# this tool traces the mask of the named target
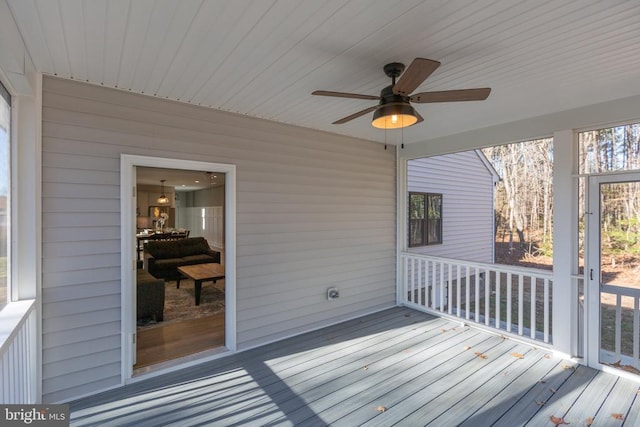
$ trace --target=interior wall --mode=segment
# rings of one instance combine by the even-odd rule
[[[121,382],[120,231],[120,154],[131,154],[237,165],[237,349],[244,349],[395,305],[395,187],[395,153],[379,144],[221,112],[67,80],[45,77],[43,84],[42,198],[43,238],[43,402],[62,401],[116,386]],[[326,299],[327,287],[339,287],[340,298],[331,302]]]
[[[215,187],[201,190],[186,192],[181,192],[177,193],[177,199],[178,197],[180,207],[197,207],[220,206],[224,206],[224,186]]]

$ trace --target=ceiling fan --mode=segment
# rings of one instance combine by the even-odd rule
[[[392,79],[392,85],[383,88],[379,96],[317,90],[311,93],[315,95],[372,100],[379,100],[378,104],[337,120],[332,124],[342,124],[374,111],[372,125],[377,128],[390,129],[406,127],[424,121],[423,117],[414,109],[411,103],[429,103],[485,100],[491,92],[491,88],[481,88],[425,92],[410,94],[422,83],[440,66],[440,62],[424,58],[415,58],[406,70],[404,64],[396,62],[385,65],[384,70],[385,74]]]

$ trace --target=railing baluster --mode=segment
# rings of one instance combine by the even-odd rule
[[[445,296],[444,287],[445,279],[444,270],[445,264],[441,262],[440,267],[440,281],[439,285],[440,289],[439,308],[438,306],[439,311],[444,311],[444,294]]]
[[[459,264],[457,265],[456,286],[456,314],[459,318],[460,317],[461,311],[461,265]]]
[[[549,328],[550,324],[549,313],[549,279],[545,277],[544,282],[544,337],[543,339],[545,343],[549,343]]]
[[[406,261],[406,274],[407,278],[406,289],[404,296],[410,302],[414,302],[413,288],[414,284],[414,273],[413,268],[414,262],[414,258],[407,257],[405,261]]]
[[[501,273],[498,271],[495,272],[496,282],[496,289],[495,312],[495,327],[499,329],[500,328],[501,306]]]
[[[523,321],[524,301],[524,278],[522,274],[519,274],[518,277],[518,335],[523,335],[523,325],[524,319]]]
[[[639,342],[640,326],[640,312],[639,310],[640,298],[636,296],[634,299],[633,325],[633,336],[632,340],[633,350],[633,367],[637,369],[639,368],[639,348],[640,340]]]
[[[437,270],[435,261],[434,260],[432,265],[431,286],[431,307],[434,311],[436,308],[436,274]]]
[[[469,279],[470,273],[470,269],[469,265],[466,266],[465,287],[465,316],[468,321],[470,318],[471,305],[470,302],[470,287],[471,285]]]
[[[482,289],[484,292],[484,324],[488,326],[491,321],[491,281],[489,277],[489,270],[485,268],[484,273],[484,283]]]
[[[401,260],[402,270],[402,274],[401,293],[402,301],[410,302],[411,300],[408,294],[409,284],[409,273],[408,268],[409,260],[407,256],[402,256]]]
[[[536,323],[536,306],[537,294],[536,296],[537,290],[537,277],[532,275],[530,278],[530,297],[531,301],[530,314],[530,337],[534,340],[536,337],[537,326]]]
[[[615,351],[616,355],[620,360],[621,352],[621,333],[622,325],[621,321],[622,313],[622,295],[617,293],[616,298],[616,304],[615,327]]]
[[[417,273],[417,295],[416,299],[418,304],[422,306],[423,304],[423,295],[422,291],[423,281],[423,269],[427,267],[428,261],[423,260],[418,258]]]
[[[425,282],[424,288],[424,292],[423,301],[425,307],[432,308],[433,301],[432,294],[432,288],[434,280],[433,277],[433,272],[435,268],[435,261],[427,261],[425,264],[424,282]]]
[[[475,295],[474,299],[475,305],[475,310],[474,319],[476,322],[480,322],[479,316],[480,310],[480,299],[479,276],[479,269],[476,267],[474,267],[474,279]]]
[[[511,333],[512,325],[512,273],[507,273],[507,310],[506,308],[507,321],[506,330]]]
[[[451,263],[449,263],[448,266],[448,281],[447,302],[447,306],[448,314],[452,314],[452,305],[451,301],[453,293],[452,282],[453,282],[452,267],[453,267]]]

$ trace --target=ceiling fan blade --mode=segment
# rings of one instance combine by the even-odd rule
[[[485,100],[489,95],[491,91],[491,88],[477,88],[475,89],[449,90],[445,91],[438,91],[418,93],[411,96],[409,101],[417,103],[429,103],[448,102],[471,101]]]
[[[417,111],[415,111],[415,115],[416,115],[418,119],[416,123],[414,124],[417,124],[425,120],[424,119]]]
[[[374,106],[373,106],[345,117],[334,122],[331,124],[342,124],[357,118],[375,110],[380,106],[376,105]]]
[[[409,66],[400,77],[394,86],[393,89],[394,94],[397,94],[407,96],[415,90],[428,77],[440,66],[440,62],[424,58],[415,58]]]
[[[359,94],[347,93],[342,92],[324,91],[319,90],[312,92],[312,95],[328,96],[335,97],[352,98],[356,99],[375,100],[379,100],[380,98],[379,96]]]

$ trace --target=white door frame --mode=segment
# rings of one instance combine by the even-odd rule
[[[601,370],[603,366],[600,362],[600,288],[601,282],[600,237],[600,184],[640,181],[640,172],[621,172],[589,176],[587,180],[587,202],[585,256],[585,279],[586,283],[585,290],[585,306],[587,321],[584,337],[585,341],[585,361],[588,366]]]
[[[122,368],[121,379],[122,385],[131,380],[133,374],[136,322],[135,297],[136,239],[135,206],[134,188],[136,184],[135,166],[137,166],[225,173],[225,347],[228,352],[236,352],[236,166],[234,165],[175,159],[122,154],[120,165],[121,246],[121,327]],[[183,368],[182,364],[162,371],[166,372]],[[210,359],[202,358],[198,362]]]

